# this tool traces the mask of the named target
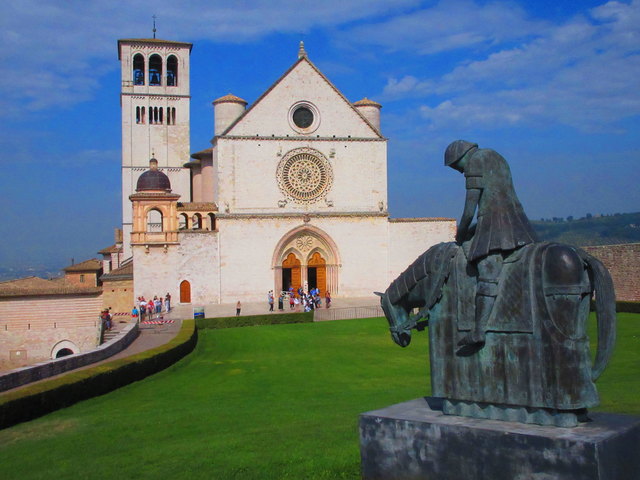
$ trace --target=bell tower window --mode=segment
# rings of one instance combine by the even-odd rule
[[[163,72],[162,71],[162,59],[159,54],[155,54],[150,57],[149,62],[149,86],[160,86]]]
[[[145,61],[143,55],[138,53],[133,58],[133,85],[145,85]]]
[[[166,85],[169,86],[178,86],[178,60],[174,55],[170,55],[167,60]]]

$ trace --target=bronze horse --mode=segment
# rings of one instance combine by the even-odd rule
[[[610,359],[615,339],[615,297],[611,278],[605,267],[596,259],[580,249],[563,244],[543,242],[530,244],[512,252],[505,258],[503,274],[499,280],[497,300],[486,325],[486,342],[476,347],[460,346],[461,340],[472,328],[475,313],[474,296],[477,273],[467,258],[469,241],[462,244],[452,242],[437,244],[425,252],[398,277],[381,296],[381,304],[389,323],[393,340],[404,348],[410,343],[412,330],[429,327],[432,396],[444,398],[443,413],[573,427],[586,417],[586,408],[598,405],[598,395],[593,381],[601,374]],[[598,344],[595,360],[592,365],[587,332],[587,319],[594,294],[598,329]],[[410,315],[414,309],[420,309],[416,315]]]

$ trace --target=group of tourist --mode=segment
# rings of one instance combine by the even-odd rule
[[[303,311],[308,312],[321,307],[322,302],[319,288],[312,288],[308,293],[304,292],[302,288],[298,288],[297,293],[291,285],[288,292],[282,291],[278,298],[278,310],[282,311],[285,307],[285,303],[289,303],[289,310],[299,311],[301,307]],[[269,290],[267,297],[270,312],[274,311],[275,298],[273,290]],[[325,308],[329,308],[331,304],[331,296],[329,290],[325,294]]]
[[[146,300],[143,295],[138,298],[132,310],[131,314],[133,320],[141,319],[139,320],[150,320],[159,317],[161,313],[168,313],[171,308],[171,296],[168,292],[164,298],[161,296],[156,296],[152,299]]]
[[[103,331],[108,331],[112,329],[113,327],[113,323],[112,318],[110,314],[109,309],[105,309],[101,312],[100,316],[100,320],[102,324]]]

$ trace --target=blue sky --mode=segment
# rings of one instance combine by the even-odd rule
[[[117,38],[150,38],[153,14],[157,15],[158,38],[192,42],[191,73],[191,151],[206,149],[213,134],[212,100],[230,92],[252,103],[296,60],[299,40],[304,40],[309,57],[352,102],[367,97],[382,103],[382,131],[389,139],[389,203],[392,216],[460,216],[464,199],[464,180],[459,174],[442,166],[444,148],[459,137],[499,151],[510,163],[517,191],[530,218],[640,211],[640,138],[640,0],[613,1],[571,0],[539,1],[410,0],[240,1],[132,1],[5,0],[0,5],[0,57],[3,65],[0,84],[0,199],[5,207],[0,214],[0,266],[21,266],[35,264],[58,266],[96,256],[98,250],[113,243],[113,228],[120,224],[120,119]]]

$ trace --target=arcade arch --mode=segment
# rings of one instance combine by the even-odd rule
[[[61,358],[61,357],[81,352],[76,344],[68,340],[62,340],[54,345],[51,351],[51,359]]]
[[[276,246],[272,260],[272,267],[274,271],[275,292],[286,290],[291,286],[296,290],[301,287],[305,292],[316,287],[320,289],[322,295],[329,291],[334,295],[338,293],[340,260],[336,244],[327,233],[313,226],[301,226],[285,234]]]

